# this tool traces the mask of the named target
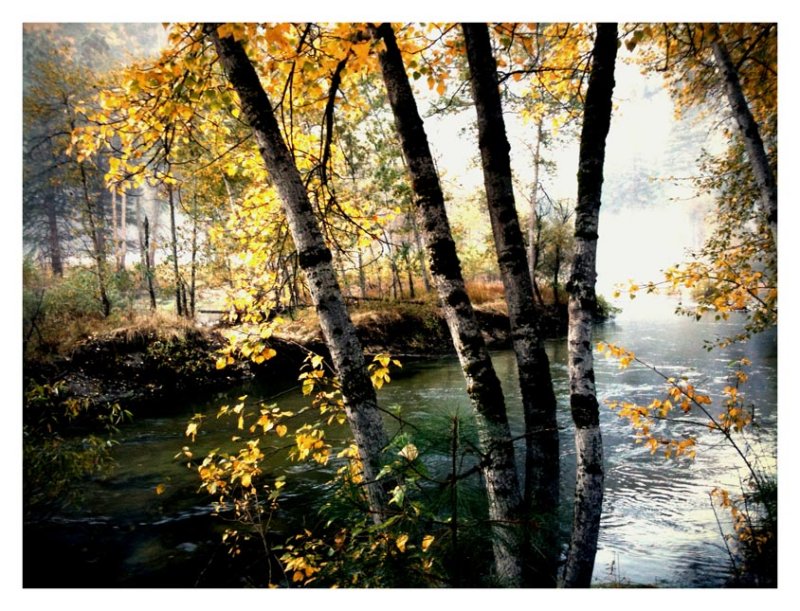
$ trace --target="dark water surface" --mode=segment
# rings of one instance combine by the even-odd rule
[[[171,586],[176,587],[249,585],[246,576],[254,571],[243,558],[232,565],[219,541],[225,522],[210,517],[205,495],[197,494],[198,475],[173,458],[185,443],[183,433],[191,413],[205,413],[208,417],[198,438],[198,454],[230,443],[231,423],[215,419],[218,406],[244,394],[267,399],[275,390],[252,384],[201,403],[171,408],[172,417],[139,419],[122,430],[114,455],[119,465],[108,477],[87,483],[83,505],[24,530],[24,581],[26,586]],[[635,443],[629,427],[604,405],[600,410],[606,460],[606,493],[594,579],[599,583],[615,580],[675,587],[719,587],[728,577],[728,560],[707,494],[717,485],[738,491],[740,478],[746,477],[740,457],[718,437],[698,426],[688,430],[699,437],[695,462],[670,462]],[[728,383],[729,361],[746,356],[752,361],[746,395],[756,406],[757,438],[762,467],[774,470],[777,450],[777,351],[775,330],[755,338],[747,344],[706,352],[702,340],[736,331],[738,323],[706,323],[673,317],[656,321],[625,317],[595,328],[596,338],[623,346],[672,375],[689,375],[697,387],[717,398]],[[404,417],[420,425],[433,419],[443,422],[454,413],[469,414],[463,378],[455,357],[404,366],[404,372],[378,394],[383,406],[400,406]],[[574,478],[574,448],[568,403],[567,350],[565,338],[547,343],[559,405],[562,455],[562,494],[564,514],[570,514]],[[621,372],[616,363],[601,356],[595,362],[599,398],[632,400],[644,404],[663,396],[663,382],[653,374],[633,367]],[[305,472],[300,485],[289,486],[282,502],[287,511],[274,525],[279,530],[283,519],[297,525],[314,516],[308,503],[327,475],[298,465],[270,464],[267,469]],[[500,351],[492,356],[504,389],[514,432],[522,433],[522,419],[513,353]],[[273,399],[284,409],[298,409],[305,403],[298,390]],[[158,484],[166,485],[162,496],[153,492]]]

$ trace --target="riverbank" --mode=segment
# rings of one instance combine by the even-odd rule
[[[268,343],[277,356],[259,365],[244,358],[220,370],[215,365],[219,350],[228,344],[224,334],[230,328],[221,323],[210,327],[197,326],[183,320],[141,317],[122,327],[86,337],[61,354],[25,360],[24,387],[59,384],[63,401],[80,400],[90,409],[116,404],[138,416],[169,412],[171,404],[236,385],[253,378],[276,386],[276,392],[293,385],[309,351],[327,356],[327,350],[314,311],[307,310],[282,324]],[[432,303],[382,302],[352,309],[352,318],[365,353],[370,356],[384,352],[405,361],[452,355],[454,351],[446,323],[439,307]],[[509,322],[504,303],[495,301],[477,305],[475,310],[489,349],[505,349],[511,346]],[[566,308],[550,306],[543,311],[542,326],[544,337],[557,337],[566,333]]]

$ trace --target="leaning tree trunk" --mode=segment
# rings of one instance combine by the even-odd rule
[[[379,55],[380,65],[404,155],[411,178],[415,201],[432,275],[443,306],[445,315],[467,382],[468,391],[476,413],[481,451],[483,455],[482,466],[489,504],[489,515],[494,527],[494,558],[498,581],[507,586],[520,586],[522,569],[519,526],[522,502],[502,390],[493,367],[464,284],[445,209],[443,196],[429,146],[392,28],[386,22],[378,27],[370,26],[374,40],[383,40],[385,48]]]
[[[362,462],[370,510],[376,523],[382,521],[387,513],[387,495],[377,477],[381,467],[381,454],[388,443],[374,389],[369,378],[362,350],[334,273],[331,253],[325,243],[301,177],[283,140],[269,100],[241,43],[230,37],[220,37],[214,24],[206,24],[205,31],[213,42],[225,73],[239,96],[243,114],[254,133],[261,156],[280,195],[297,251],[300,267],[304,270],[328,348],[340,380],[347,416]]]
[[[614,67],[617,51],[617,24],[598,24],[591,69],[585,103],[579,156],[578,191],[575,226],[575,253],[567,289],[569,296],[568,310],[569,314],[568,344],[569,356],[570,402],[575,429],[576,457],[576,482],[572,536],[563,578],[565,587],[590,587],[596,553],[603,496],[604,467],[598,404],[596,395],[592,348],[592,324],[596,308],[596,253],[606,139],[610,124],[614,78]]]
[[[496,77],[497,67],[492,52],[488,26],[484,23],[463,24],[473,96],[477,113],[478,132],[486,194],[496,250],[509,314],[512,341],[516,357],[525,423],[526,449],[524,503],[528,520],[534,516],[541,527],[541,536],[535,536],[534,554],[531,559],[533,571],[529,584],[539,586],[555,586],[559,551],[558,546],[559,444],[556,417],[556,401],[547,357],[541,337],[538,312],[535,304],[523,237],[516,211],[510,162],[510,147],[506,134],[501,101]]]
[[[741,87],[737,72],[718,27],[714,25],[711,31],[715,38],[711,44],[715,60],[723,78],[728,99],[744,142],[752,170],[761,195],[762,212],[768,223],[776,249],[778,244],[777,219],[778,214],[777,203],[777,183],[770,167],[764,144],[757,124],[751,112]]]

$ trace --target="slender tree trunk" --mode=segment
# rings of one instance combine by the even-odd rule
[[[175,286],[174,286],[176,301],[176,312],[179,317],[185,315],[185,305],[182,299],[182,280],[180,274],[178,258],[177,235],[175,212],[174,192],[172,184],[167,184],[167,188],[170,217],[171,248],[172,252],[174,280]]]
[[[522,569],[519,524],[522,502],[502,390],[490,359],[470,301],[466,292],[458,258],[445,210],[443,196],[425,132],[391,26],[385,23],[378,27],[371,26],[372,37],[385,43],[385,50],[379,53],[381,69],[410,176],[431,270],[453,340],[467,383],[468,391],[476,414],[481,452],[484,456],[482,467],[489,504],[489,517],[493,524],[493,545],[496,575],[500,583],[509,586],[520,586]]]
[[[397,263],[397,259],[398,255],[396,250],[392,244],[392,236],[384,231],[384,240],[386,244],[389,257],[391,275],[392,277],[392,287],[393,299],[404,299],[403,290]]]
[[[222,175],[223,182],[226,188],[226,192],[228,197],[228,202],[231,213],[235,210],[235,201],[230,183],[226,175],[223,170]]]
[[[119,261],[119,233],[117,211],[117,193],[115,188],[111,193],[112,229],[112,249],[115,266],[115,270],[118,271],[120,266]]]
[[[197,210],[197,196],[195,192],[193,199],[193,207],[192,211],[193,219],[192,229],[191,252],[190,287],[190,301],[188,311],[188,316],[193,319],[195,318],[196,288],[197,254],[198,225]]]
[[[569,587],[589,587],[594,566],[602,507],[604,474],[602,445],[592,352],[592,325],[596,307],[596,254],[606,140],[610,125],[615,64],[617,52],[617,24],[598,24],[591,69],[585,103],[579,158],[578,191],[575,226],[575,254],[567,288],[569,296],[569,327],[568,331],[570,394],[570,405],[575,426],[576,458],[576,484],[572,536],[564,574],[564,586]]]
[[[552,285],[554,305],[558,308],[561,304],[559,295],[560,285],[559,279],[562,262],[561,257],[561,245],[557,242],[554,246],[555,250],[553,268]]]
[[[510,162],[510,146],[507,140],[500,96],[496,78],[496,63],[492,53],[488,27],[485,23],[462,24],[475,103],[485,188],[496,250],[508,309],[513,346],[516,357],[525,423],[526,445],[524,504],[528,517],[535,515],[542,529],[541,537],[537,537],[536,554],[531,558],[533,571],[530,580],[531,585],[555,587],[557,580],[558,547],[559,445],[556,417],[556,401],[548,362],[540,332],[539,315],[534,303],[531,278],[526,260],[525,244],[516,211]]]
[[[338,267],[339,273],[343,286],[343,294],[347,297],[351,297],[351,293],[350,286],[344,265],[343,257],[340,251],[337,251],[334,257],[336,263]]]
[[[63,277],[63,264],[60,235],[58,229],[57,214],[55,198],[55,194],[50,192],[47,200],[46,209],[48,228],[48,248],[51,268],[53,275]]]
[[[96,212],[89,193],[88,179],[83,163],[79,163],[79,169],[81,177],[86,216],[89,227],[90,238],[92,242],[93,251],[92,255],[95,263],[96,274],[98,281],[98,288],[100,295],[104,316],[109,317],[111,309],[111,303],[107,293],[106,285],[107,281],[107,274],[104,247],[104,242],[101,237],[101,231],[96,216]]]
[[[431,292],[431,283],[425,257],[425,251],[422,243],[422,239],[419,230],[418,224],[414,212],[410,216],[410,221],[415,243],[417,250],[417,255],[422,277],[424,290],[426,294]]]
[[[543,119],[540,117],[537,122],[537,140],[534,155],[533,181],[529,220],[528,225],[528,249],[529,265],[532,285],[536,288],[536,282],[535,273],[538,261],[538,237],[537,233],[538,223],[538,215],[537,207],[539,186],[540,158],[541,143],[543,131]]]
[[[231,37],[219,37],[216,25],[208,24],[204,30],[213,42],[225,73],[239,96],[244,117],[252,128],[264,163],[280,195],[297,251],[300,265],[305,273],[327,345],[340,380],[347,416],[362,462],[370,510],[376,522],[381,522],[387,516],[387,497],[383,484],[376,479],[382,464],[381,455],[388,442],[373,386],[369,378],[361,347],[338,285],[332,265],[332,255],[325,243],[300,175],[283,140],[270,102],[242,45]]]
[[[410,249],[410,245],[407,243],[403,243],[403,256],[406,268],[407,275],[407,279],[409,288],[410,299],[415,299],[416,297],[414,284],[413,279],[412,266],[409,254]]]
[[[153,280],[153,271],[151,265],[149,253],[150,247],[150,240],[149,221],[147,216],[145,214],[144,221],[144,240],[142,246],[142,258],[145,271],[145,275],[150,301],[151,310],[155,311],[157,307],[156,298]]]
[[[127,216],[128,212],[127,207],[127,191],[123,191],[121,195],[120,210],[120,261],[118,267],[118,271],[123,271],[126,267],[127,251],[128,247],[127,236]]]
[[[759,128],[751,112],[741,87],[737,71],[734,66],[717,24],[711,27],[714,38],[712,48],[715,60],[723,78],[728,99],[746,148],[751,167],[761,194],[761,202],[762,212],[768,223],[776,249],[778,244],[777,216],[778,218],[777,183],[771,169]]]
[[[367,298],[366,276],[363,261],[363,256],[361,251],[359,247],[357,254],[357,261],[359,277],[359,288],[362,299]]]

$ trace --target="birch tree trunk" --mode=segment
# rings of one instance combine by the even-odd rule
[[[522,570],[519,522],[522,502],[502,390],[490,359],[470,301],[466,292],[456,251],[445,210],[443,196],[425,132],[391,25],[370,26],[372,38],[385,42],[385,49],[379,53],[380,66],[412,184],[416,207],[433,279],[443,306],[445,316],[467,383],[467,388],[476,416],[480,447],[483,455],[482,470],[486,486],[494,537],[493,546],[496,576],[499,582],[507,586],[520,586]]]
[[[572,535],[563,581],[564,587],[589,587],[594,565],[602,506],[604,474],[602,441],[599,423],[599,413],[596,395],[592,348],[592,323],[596,307],[596,253],[606,139],[610,124],[617,44],[617,24],[598,24],[591,69],[585,103],[579,158],[578,183],[578,197],[575,226],[575,254],[567,289],[569,296],[569,322],[568,337],[570,392],[570,405],[575,426],[576,460],[576,483]]]
[[[462,24],[476,112],[484,181],[495,246],[508,309],[513,347],[515,352],[525,421],[526,447],[524,503],[528,518],[535,515],[542,528],[541,537],[537,537],[536,554],[531,558],[533,571],[531,585],[555,587],[559,549],[557,512],[559,491],[559,444],[556,417],[556,402],[549,367],[539,328],[539,315],[534,303],[532,283],[526,259],[525,245],[515,206],[510,160],[510,147],[506,134],[501,101],[496,78],[497,68],[492,52],[488,26],[484,23]]]
[[[304,271],[331,357],[340,380],[347,416],[363,465],[370,510],[375,522],[383,521],[387,512],[387,495],[377,478],[381,465],[381,454],[388,443],[374,389],[368,375],[362,351],[333,270],[331,253],[325,243],[300,175],[283,140],[270,102],[242,45],[231,37],[220,37],[214,24],[206,24],[205,32],[213,42],[225,73],[240,98],[243,115],[253,130],[261,156],[280,195],[297,251],[300,266]]]
[[[776,249],[778,245],[777,216],[777,183],[771,169],[759,128],[751,112],[741,87],[737,72],[718,27],[715,25],[711,27],[714,39],[711,45],[715,60],[724,80],[726,93],[732,110],[743,139],[753,173],[761,195],[761,204],[762,212],[768,223]]]

